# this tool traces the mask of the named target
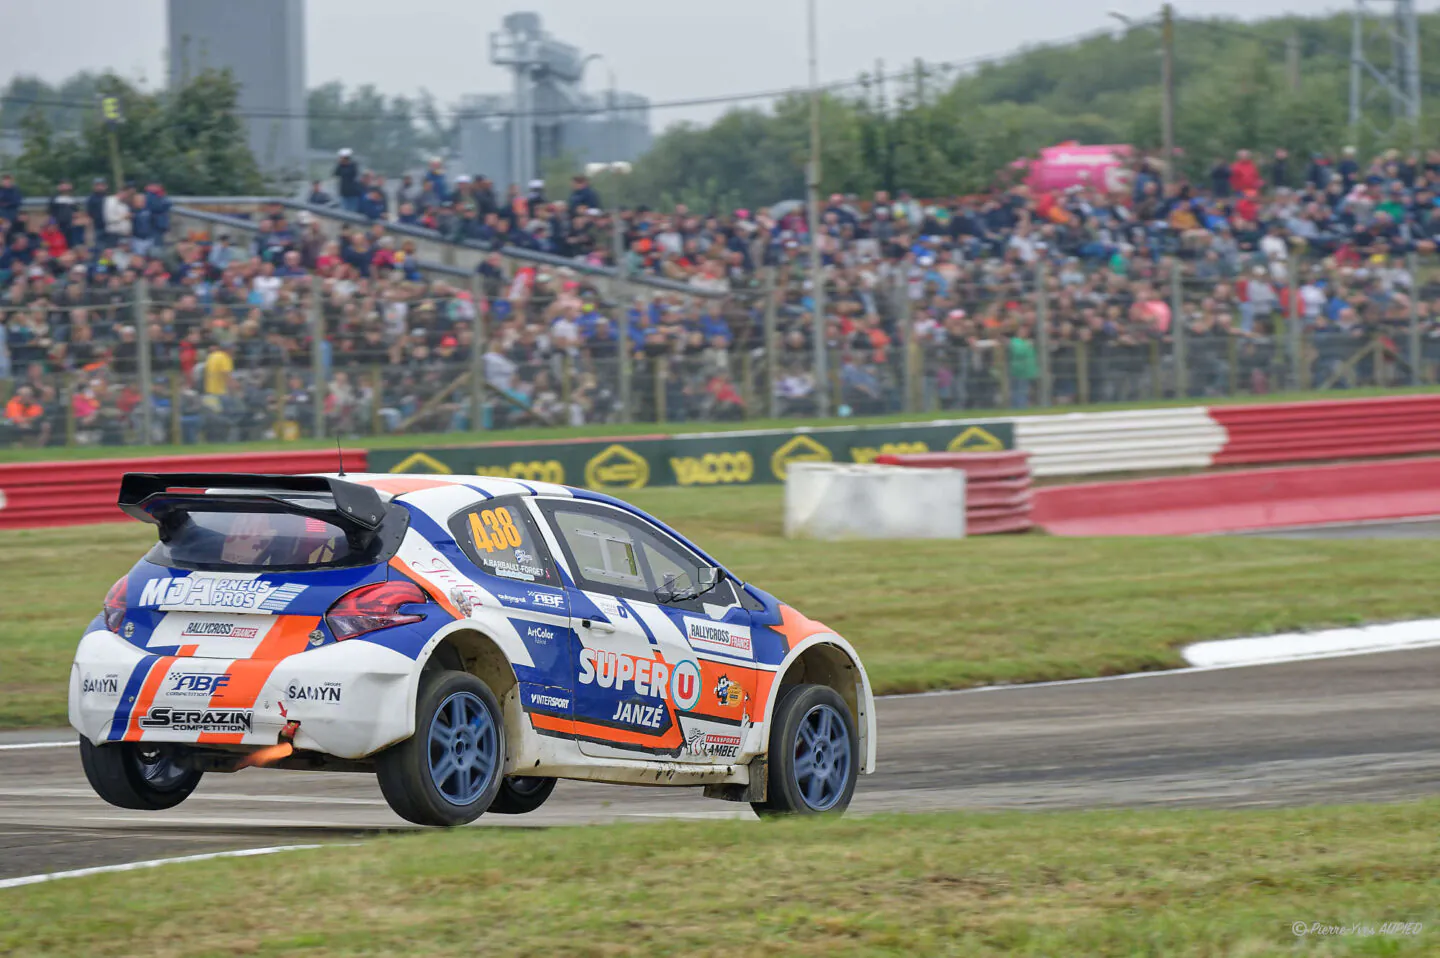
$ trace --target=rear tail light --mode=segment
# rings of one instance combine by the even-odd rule
[[[109,631],[118,632],[122,624],[126,608],[126,599],[128,578],[128,574],[115,581],[104,599],[103,612],[104,624]]]
[[[420,614],[399,612],[401,606],[423,604],[429,601],[429,597],[419,586],[407,580],[393,580],[360,587],[343,596],[333,604],[325,616],[326,622],[337,641],[347,639],[380,629],[422,621],[424,617]]]

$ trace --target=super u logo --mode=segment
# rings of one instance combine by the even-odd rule
[[[700,701],[702,684],[699,667],[694,661],[684,660],[675,665],[671,678],[671,693],[672,701],[677,708],[683,710],[693,709]]]

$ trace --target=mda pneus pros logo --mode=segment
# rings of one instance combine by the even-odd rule
[[[671,675],[671,699],[677,710],[688,711],[698,706],[702,693],[702,681],[699,666],[692,660],[682,660],[675,665]]]

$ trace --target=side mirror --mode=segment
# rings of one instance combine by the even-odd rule
[[[698,584],[691,585],[691,579],[689,573],[667,574],[661,586],[653,591],[657,601],[663,604],[697,598],[709,592],[717,586],[721,577],[720,570],[715,567],[707,567],[697,571]]]
[[[656,601],[662,604],[667,604],[679,598],[685,598],[684,593],[690,591],[688,575],[671,573],[666,575],[661,586],[654,590]]]

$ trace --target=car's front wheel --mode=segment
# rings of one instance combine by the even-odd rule
[[[751,804],[759,815],[840,813],[849,805],[859,771],[859,742],[855,724],[847,705],[836,691],[826,686],[804,684],[782,687],[772,716],[768,761],[767,800]]]
[[[444,670],[423,671],[417,697],[416,734],[377,756],[377,780],[390,807],[403,818],[419,825],[454,826],[475,820],[492,805],[502,785],[507,743],[501,709],[493,693],[483,681],[468,673]]]
[[[556,780],[551,778],[520,776],[513,776],[505,779],[494,801],[488,809],[489,813],[506,814],[523,814],[531,812],[541,807],[550,796],[556,785]]]
[[[144,810],[164,810],[180,804],[194,791],[204,773],[185,766],[174,746],[127,742],[97,745],[82,736],[79,745],[82,767],[94,791],[107,802],[121,808]]]

